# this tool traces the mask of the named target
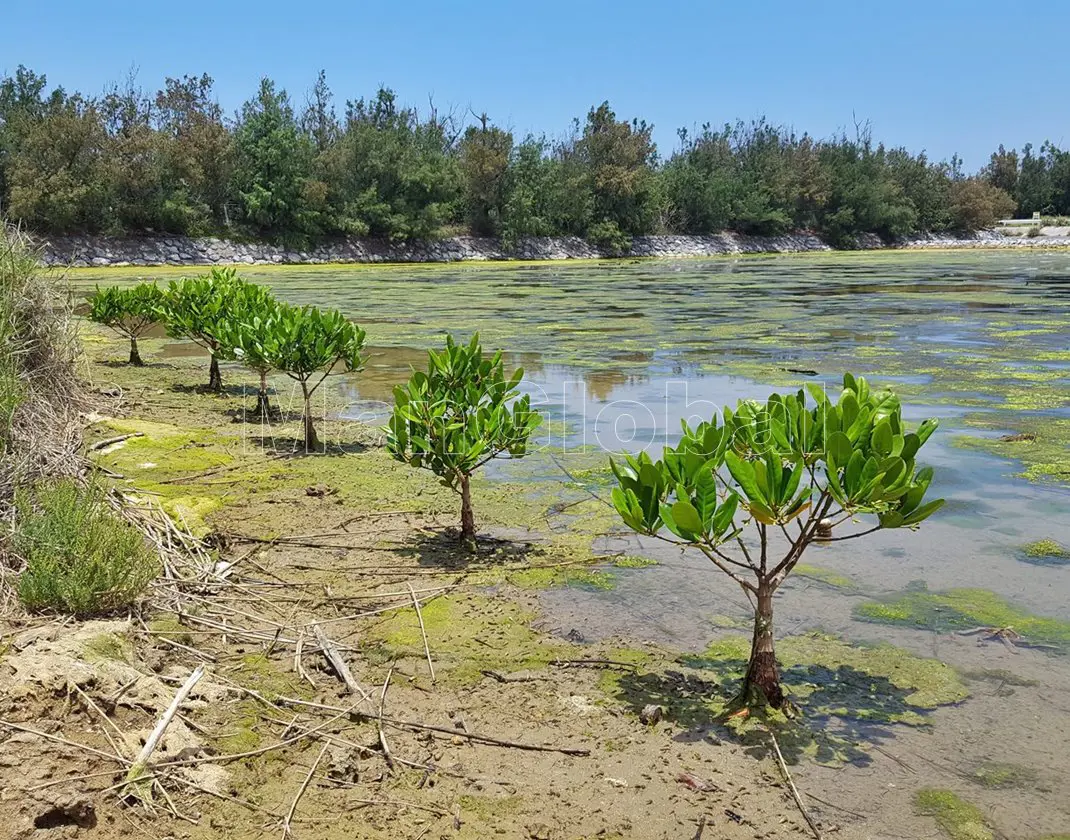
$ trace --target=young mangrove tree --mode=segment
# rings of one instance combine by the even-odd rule
[[[468,547],[474,546],[475,522],[471,498],[470,480],[473,473],[492,459],[504,454],[515,459],[526,455],[528,439],[542,421],[538,411],[531,409],[529,395],[519,396],[518,386],[524,375],[521,367],[506,377],[501,350],[486,358],[476,333],[467,345],[455,343],[452,336],[447,336],[446,347],[442,352],[429,351],[428,372],[414,371],[406,386],[395,386],[395,407],[387,429],[387,446],[393,456],[414,466],[431,470],[450,488],[461,495],[461,540]]]
[[[168,334],[177,338],[188,338],[211,354],[208,389],[221,392],[223,386],[219,360],[233,358],[234,347],[227,344],[226,337],[232,326],[264,310],[271,299],[270,293],[264,288],[241,279],[233,268],[213,268],[208,275],[171,282],[160,307],[160,315],[167,325]]]
[[[365,346],[366,332],[336,310],[322,311],[312,306],[298,307],[279,302],[274,308],[274,313],[257,329],[246,330],[240,347],[243,353],[268,369],[279,370],[298,382],[302,390],[304,442],[306,451],[319,450],[320,444],[314,425],[311,404],[311,397],[330,374],[359,371],[363,361],[361,353]]]
[[[133,287],[125,288],[114,286],[96,290],[90,299],[89,319],[110,328],[120,335],[129,339],[130,347],[128,364],[136,366],[144,365],[136,341],[155,324],[160,321],[164,292],[154,283],[141,283]]]
[[[692,429],[686,425],[679,445],[665,448],[661,459],[655,462],[645,452],[611,465],[619,485],[612,491],[613,503],[624,522],[636,532],[697,549],[740,586],[754,609],[754,628],[749,663],[737,703],[790,709],[780,682],[773,637],[773,596],[813,541],[852,540],[885,528],[915,527],[944,504],[942,499],[922,502],[933,476],[931,468],[915,469],[915,455],[937,427],[936,420],[927,420],[912,432],[904,426],[899,398],[887,391],[872,391],[865,379],[846,374],[838,401],[833,402],[819,386],[809,387],[815,405],[809,406],[805,392],[770,396],[764,404],[746,400]],[[875,519],[871,527],[839,533],[865,515]]]

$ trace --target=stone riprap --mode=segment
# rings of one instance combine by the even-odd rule
[[[39,237],[43,260],[47,265],[81,267],[180,265],[378,263],[441,263],[467,261],[598,259],[615,256],[578,237],[544,237],[525,239],[508,249],[496,238],[461,236],[430,241],[396,242],[361,238],[328,241],[307,249],[295,249],[264,243],[165,235],[115,238],[99,236],[76,235]],[[665,235],[635,237],[626,257],[694,257],[736,254],[781,253],[828,251],[831,247],[815,234],[805,232],[769,237],[725,233],[699,236]],[[928,236],[888,245],[872,234],[858,238],[858,249],[887,248],[1024,247],[1041,248],[1070,246],[1070,236],[1009,237],[995,232],[982,232],[967,238]]]

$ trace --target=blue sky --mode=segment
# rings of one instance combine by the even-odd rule
[[[322,67],[339,101],[373,93],[381,82],[393,87],[404,102],[424,104],[431,93],[439,109],[477,110],[517,132],[564,133],[570,120],[607,98],[621,117],[639,116],[652,123],[663,156],[675,147],[677,127],[760,116],[823,136],[870,119],[876,138],[942,159],[959,152],[970,170],[983,165],[998,142],[1016,146],[1047,139],[1070,146],[1070,84],[1060,72],[1070,23],[1070,3],[1012,4],[990,0],[860,0],[659,2],[585,0],[529,2],[450,1],[261,3],[190,0],[174,3],[53,0],[46,3],[8,3],[0,30],[0,72],[25,64],[68,88],[96,93],[136,68],[140,84],[154,91],[165,77],[207,72],[215,78],[218,99],[230,113],[252,94],[261,75],[274,77],[300,105]]]

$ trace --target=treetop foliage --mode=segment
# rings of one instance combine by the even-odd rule
[[[403,106],[389,87],[338,105],[322,71],[300,105],[268,78],[232,118],[223,113],[208,75],[168,78],[154,95],[141,90],[132,79],[95,98],[49,86],[44,76],[22,67],[0,81],[0,212],[40,232],[223,234],[265,238],[299,247],[331,235],[368,235],[396,240],[428,238],[464,230],[514,241],[526,236],[577,235],[621,251],[635,235],[670,232],[779,234],[792,229],[811,229],[846,245],[860,232],[895,238],[919,232],[979,229],[1012,212],[1070,215],[1070,154],[1051,143],[995,152],[983,171],[968,177],[957,160],[942,162],[875,142],[864,127],[851,137],[816,138],[761,120],[679,131],[679,146],[669,156],[658,155],[649,123],[619,118],[607,101],[596,106],[559,138],[517,137],[482,113],[471,122],[456,113]]]

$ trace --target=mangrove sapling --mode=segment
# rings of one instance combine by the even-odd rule
[[[221,344],[231,349],[231,353],[247,367],[257,373],[259,378],[256,411],[245,416],[270,422],[280,411],[270,404],[268,386],[268,376],[274,368],[270,360],[264,356],[266,346],[270,346],[272,337],[278,329],[280,306],[276,300],[270,297],[257,305],[245,307],[243,317],[223,322],[220,334]]]
[[[219,393],[223,387],[219,361],[232,358],[234,347],[227,344],[224,339],[230,324],[263,310],[271,299],[270,293],[264,288],[241,279],[233,268],[213,268],[209,274],[198,278],[186,278],[178,282],[171,282],[158,311],[172,337],[190,339],[211,354],[208,389]]]
[[[89,320],[108,327],[128,339],[130,343],[129,364],[135,366],[143,366],[136,340],[160,320],[163,291],[154,283],[141,283],[131,288],[110,287],[103,289],[98,288],[90,299]]]
[[[311,404],[312,396],[329,374],[360,371],[362,363],[361,352],[365,346],[366,332],[336,310],[322,311],[313,306],[297,307],[280,302],[275,308],[271,329],[247,333],[248,347],[242,346],[243,351],[250,353],[268,367],[281,371],[299,383],[302,392],[304,441],[306,451],[319,450],[320,444],[314,426]]]
[[[679,445],[665,448],[662,459],[655,462],[645,452],[611,465],[619,485],[612,492],[614,506],[625,523],[636,532],[697,549],[742,588],[755,613],[750,660],[737,704],[791,710],[780,682],[773,637],[773,597],[813,541],[851,540],[885,528],[916,527],[944,504],[942,499],[922,503],[933,477],[932,468],[915,469],[915,455],[937,427],[936,420],[926,420],[914,432],[905,429],[899,399],[888,391],[872,391],[864,378],[845,375],[840,399],[833,403],[819,386],[808,386],[816,405],[808,407],[806,393],[771,395],[765,403],[745,401],[693,429],[686,425]],[[876,517],[873,526],[838,536],[839,529],[865,515]],[[833,536],[823,539],[818,532],[831,528]]]
[[[428,372],[414,371],[407,385],[394,387],[395,407],[387,431],[387,447],[395,458],[432,471],[450,488],[461,495],[461,541],[470,548],[475,544],[475,522],[471,499],[470,480],[473,473],[489,461],[504,454],[518,459],[526,454],[528,440],[541,422],[541,415],[530,407],[530,396],[520,396],[517,388],[523,377],[523,369],[519,368],[506,378],[501,350],[486,359],[476,333],[467,345],[455,343],[452,336],[447,336],[445,349],[441,352],[429,351]]]

